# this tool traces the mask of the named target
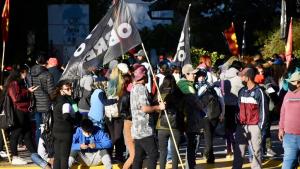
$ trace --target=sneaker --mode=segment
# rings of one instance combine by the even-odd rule
[[[267,149],[267,151],[266,155],[270,157],[273,157],[277,155],[276,152],[275,153],[272,149],[268,148],[270,149]]]
[[[24,165],[28,164],[28,162],[24,160],[24,159],[17,156],[13,156],[12,161],[12,165]]]
[[[0,156],[3,158],[7,158],[8,157],[6,153],[7,152],[1,151],[0,152]]]
[[[233,160],[233,154],[234,153],[230,152],[228,154],[227,152],[226,159],[229,160]]]

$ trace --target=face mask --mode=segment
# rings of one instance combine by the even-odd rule
[[[246,81],[242,81],[242,84],[245,86],[247,86],[247,82]]]
[[[297,89],[297,86],[290,83],[288,83],[288,89],[293,92],[294,91]]]
[[[181,79],[180,78],[180,74],[178,73],[173,73],[174,78],[177,80]]]

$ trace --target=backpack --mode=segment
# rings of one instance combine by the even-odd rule
[[[214,91],[214,86],[209,86],[204,93],[200,96],[200,100],[208,100],[208,103],[206,108],[207,112],[207,116],[209,120],[220,118],[219,117],[222,111],[221,104],[219,100],[219,98],[215,90]]]
[[[1,103],[0,108],[0,128],[2,129],[6,129],[12,127],[14,124],[14,109],[13,104],[11,100],[11,99],[6,91],[4,91],[3,95],[0,102]]]

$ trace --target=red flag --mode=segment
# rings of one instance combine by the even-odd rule
[[[9,23],[9,13],[10,7],[10,3],[9,1],[11,0],[6,0],[4,6],[2,13],[2,34],[3,40],[5,43],[8,39]]]
[[[288,66],[292,58],[292,19],[291,17],[289,28],[289,30],[287,42],[285,48],[285,55],[287,63]]]
[[[231,27],[224,31],[224,34],[228,44],[229,48],[231,52],[234,56],[238,56],[239,54],[239,50],[238,46],[237,39],[235,31],[234,25],[232,22]]]

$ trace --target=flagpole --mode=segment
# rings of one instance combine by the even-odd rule
[[[241,53],[242,60],[244,58],[246,47],[246,42],[245,40],[246,36],[245,38],[246,34],[246,19],[243,24],[243,33],[242,48],[242,53],[241,51],[242,55]]]
[[[180,156],[179,150],[176,143],[173,131],[169,121],[169,118],[168,118],[166,110],[164,110],[164,111],[167,121],[170,131],[174,145],[175,149],[181,165],[181,168],[184,169],[184,166],[182,160]],[[154,82],[154,83],[157,89],[158,95],[159,100],[162,101],[164,100],[162,99],[160,91],[157,83],[155,79]],[[150,62],[146,51],[143,43],[141,43],[143,49],[148,63],[150,64]],[[154,75],[154,73],[151,65],[148,67],[150,67],[150,71],[153,77]]]
[[[5,45],[6,47],[5,42],[3,39],[3,50],[2,54],[1,69],[1,84],[3,84],[4,76],[3,78],[4,75],[4,71],[3,73],[4,69],[4,64],[5,50]]]

